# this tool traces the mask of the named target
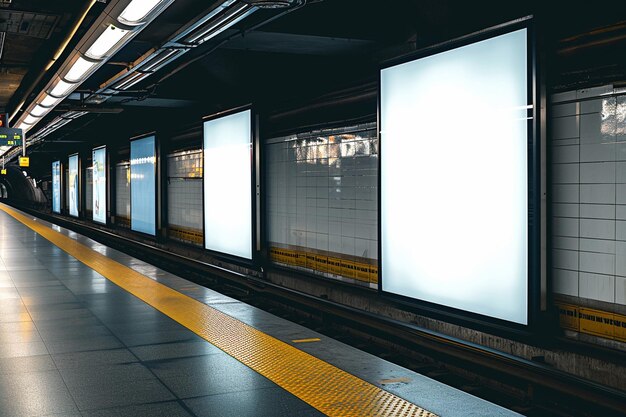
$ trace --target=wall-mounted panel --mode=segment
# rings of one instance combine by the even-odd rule
[[[69,206],[69,213],[71,216],[78,217],[79,215],[80,188],[79,183],[80,176],[79,175],[79,160],[78,155],[73,155],[69,157],[68,165],[69,171],[69,182],[68,186],[69,192],[69,198],[68,202]]]
[[[250,109],[237,113],[209,120],[204,123],[204,202],[205,248],[210,250],[252,260],[252,114]]]
[[[61,213],[61,166],[60,161],[56,161],[52,163],[52,211],[56,213]]]
[[[381,205],[382,289],[387,292],[512,322],[527,324],[529,276],[528,260],[529,228],[528,120],[530,111],[527,29],[522,29],[384,69],[381,73]]]
[[[140,139],[132,140],[130,147],[130,179],[131,199],[130,203],[131,209],[131,230],[152,235],[156,235],[156,139],[153,135]]]
[[[92,205],[93,220],[97,222],[105,224],[106,223],[107,201],[106,197],[107,191],[107,178],[106,149],[103,147],[92,150]]]

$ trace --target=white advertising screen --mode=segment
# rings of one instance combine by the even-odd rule
[[[61,168],[60,161],[56,161],[52,163],[52,211],[56,213],[61,213]]]
[[[248,110],[204,122],[204,196],[205,248],[212,250],[252,260],[252,146],[251,111]]]
[[[79,164],[78,155],[73,155],[69,157],[69,162],[68,166],[69,170],[69,214],[72,216],[78,217],[79,213]]]
[[[92,151],[92,170],[93,177],[92,188],[92,206],[93,220],[102,223],[106,224],[106,213],[107,209],[106,194],[107,181],[106,152],[106,148],[99,148]]]
[[[154,135],[146,138],[131,141],[130,154],[130,165],[131,211],[131,226],[132,230],[152,235],[156,235],[156,144]]]
[[[528,130],[527,126],[530,106],[528,95],[527,29],[516,31],[385,69],[381,73],[381,213],[382,285],[383,291],[526,325],[528,317]]]

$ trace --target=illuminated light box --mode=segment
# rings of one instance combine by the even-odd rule
[[[252,260],[252,131],[251,110],[241,112],[206,121],[204,125],[204,202],[205,248],[211,250]]]
[[[100,223],[106,224],[107,200],[106,202],[107,188],[107,181],[106,150],[105,146],[92,150],[92,176],[93,180],[92,185],[92,206],[93,220]]]
[[[56,213],[61,213],[61,168],[60,161],[56,161],[52,163],[52,211]]]
[[[383,291],[516,323],[528,325],[528,228],[528,160],[529,87],[527,29],[522,29],[383,69],[381,73],[380,119],[381,128],[381,259]]]
[[[79,164],[78,155],[73,155],[69,157],[68,165],[69,171],[69,185],[68,189],[69,193],[69,213],[71,216],[78,217],[79,215]]]
[[[156,143],[154,135],[144,138],[131,141],[130,158],[130,177],[131,199],[131,230],[152,235],[156,235]]]

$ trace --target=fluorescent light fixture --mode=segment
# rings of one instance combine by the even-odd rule
[[[123,23],[134,25],[142,23],[142,20],[148,16],[163,0],[133,0],[124,10],[120,15],[118,20]]]
[[[111,24],[98,38],[91,46],[86,53],[87,56],[94,59],[101,59],[111,52],[115,47],[130,31],[119,28]]]
[[[62,80],[59,80],[59,81],[54,88],[50,91],[50,95],[58,97],[63,97],[67,95],[75,86],[75,84],[69,83]]]
[[[113,87],[114,89],[119,90],[126,90],[130,88],[138,83],[142,80],[151,74],[146,73],[136,72],[121,81],[118,85]]]
[[[54,106],[62,100],[61,98],[54,97],[47,94],[46,93],[46,97],[41,101],[40,105],[46,107],[52,107]]]
[[[98,62],[91,62],[81,57],[80,56],[76,62],[73,65],[68,72],[64,77],[67,81],[74,82],[82,81],[85,77],[95,66],[99,64]]]
[[[31,115],[35,117],[42,117],[50,111],[51,109],[44,107],[40,105],[36,105],[30,112],[30,116]]]
[[[40,119],[39,117],[35,117],[31,115],[29,115],[24,118],[23,122],[31,125],[37,123]]]
[[[0,58],[2,57],[3,49],[5,41],[6,36],[6,32],[0,32]]]
[[[174,59],[176,55],[180,54],[183,51],[177,50],[164,50],[149,60],[146,66],[141,68],[142,71],[147,72],[153,72],[159,69]]]
[[[207,26],[201,27],[187,38],[185,41],[189,43],[202,43],[212,38],[237,23],[255,10],[256,9],[246,4],[238,4],[226,10],[222,16],[218,16],[215,20],[209,20]]]
[[[32,126],[29,125],[23,122],[16,127],[19,129],[26,131],[28,131]]]

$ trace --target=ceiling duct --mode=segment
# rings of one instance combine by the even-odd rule
[[[243,0],[243,2],[256,7],[264,9],[271,9],[290,8],[299,6],[303,4],[304,0]]]
[[[26,132],[31,129],[90,76],[159,15],[164,10],[175,0],[112,0],[104,11],[87,33],[83,37],[43,90],[36,96],[35,100],[26,106],[24,112],[19,116],[15,125]]]

